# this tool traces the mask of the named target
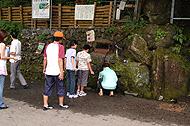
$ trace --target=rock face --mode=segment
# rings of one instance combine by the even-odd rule
[[[151,65],[151,53],[148,49],[147,42],[141,37],[137,35],[135,35],[132,43],[130,47],[129,46],[129,50],[135,58],[135,59],[141,63],[143,63],[147,65]]]
[[[115,68],[116,73],[120,75],[121,77],[119,78],[121,85],[122,83],[122,88],[124,91],[126,90],[132,93],[137,93],[139,96],[144,97],[151,97],[150,87],[149,78],[149,70],[147,66],[136,62],[128,62],[127,64],[123,64],[122,62],[117,61],[113,66],[114,70]]]
[[[185,96],[187,93],[188,76],[189,68],[185,65],[187,64],[182,57],[179,56],[171,53],[169,51],[165,49],[157,49],[154,54],[153,69],[154,76],[153,80],[154,84],[154,94],[157,98],[160,95],[164,96],[165,100],[166,99],[178,98],[180,96]]]
[[[123,86],[122,88],[128,92],[137,93],[142,97],[158,99],[160,95],[163,96],[164,100],[169,100],[175,98],[179,98],[179,97],[187,95],[188,91],[186,90],[188,89],[189,69],[190,64],[181,56],[171,52],[169,48],[173,43],[172,36],[173,30],[169,28],[164,29],[164,28],[159,31],[165,34],[159,37],[159,39],[154,39],[157,37],[156,33],[158,28],[157,24],[156,26],[151,25],[146,27],[143,35],[135,34],[133,39],[131,43],[128,47],[128,52],[133,56],[131,63],[130,60],[127,64],[122,62],[117,62],[114,68],[121,76],[120,81]],[[150,30],[148,33],[148,28]]]
[[[171,4],[171,0],[159,0],[159,2],[156,0],[145,0],[144,5],[144,11],[145,15],[146,15],[151,23],[156,24],[163,24],[168,23],[170,18]]]

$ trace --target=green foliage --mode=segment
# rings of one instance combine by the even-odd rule
[[[112,27],[107,28],[105,32],[109,34],[111,34],[115,32],[116,32],[117,28],[116,30],[116,27],[112,26]]]
[[[160,41],[158,40],[164,39],[164,36],[165,38],[167,34],[168,33],[160,28],[159,27],[156,31],[155,36],[155,41]]]
[[[183,44],[187,39],[187,38],[183,33],[183,28],[176,27],[176,32],[174,36],[173,37],[174,40],[179,44]]]
[[[135,32],[135,31],[140,29],[144,27],[145,25],[146,27],[147,22],[142,18],[139,20],[131,20],[133,19],[127,20],[127,21],[124,25],[124,29],[125,31],[130,33],[131,32]]]
[[[0,3],[0,7],[16,7],[22,5],[23,6],[27,6],[31,5],[32,1],[30,0],[1,0]]]
[[[183,44],[187,41],[187,37],[188,36],[184,35],[183,30],[183,28],[177,27],[178,26],[175,27],[176,31],[175,36],[174,34],[173,38],[175,42],[174,46],[172,47],[171,48],[172,52],[177,53],[175,54],[179,54],[181,51],[183,47]]]
[[[171,47],[172,52],[178,54],[181,52],[182,46],[179,44],[174,45],[176,46]]]
[[[43,41],[47,39],[47,35],[45,34],[39,34],[41,35],[37,36],[37,40],[42,41]]]
[[[0,21],[0,29],[3,29],[10,33],[13,32],[20,32],[24,27],[21,23],[6,21]]]

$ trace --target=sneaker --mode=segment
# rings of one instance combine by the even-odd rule
[[[67,92],[66,96],[69,96],[70,94],[71,93]]]
[[[46,108],[44,105],[43,109],[44,111],[48,110],[53,109],[53,106],[49,106],[49,104]]]
[[[70,95],[67,97],[72,98],[77,98],[79,96],[77,95],[73,94],[75,95]]]
[[[23,89],[28,89],[29,87],[29,85],[23,85]]]
[[[2,109],[7,109],[9,107],[7,106],[2,106],[4,107],[0,107],[0,111]]]
[[[61,105],[59,105],[60,108],[64,108],[65,109],[69,108],[69,106],[65,104]]]
[[[67,97],[72,98],[73,98],[73,95],[70,95]]]
[[[84,92],[85,91],[80,91],[79,96],[86,96],[88,94]]]
[[[74,97],[72,98],[78,98],[78,95],[76,94],[72,96]]]
[[[80,92],[81,91],[77,91],[77,95],[79,96]]]
[[[10,86],[10,89],[16,89],[15,86]]]

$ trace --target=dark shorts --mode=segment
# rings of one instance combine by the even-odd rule
[[[88,79],[89,70],[78,70],[78,80],[77,84],[83,86],[87,86],[87,85],[88,81],[87,83]]]
[[[64,83],[62,79],[61,81],[58,77],[58,76],[45,75],[45,80],[44,95],[47,96],[51,96],[52,90],[54,85],[56,85],[56,89],[58,97],[59,96],[64,96],[65,94]]]

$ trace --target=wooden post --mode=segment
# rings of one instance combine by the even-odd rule
[[[138,10],[139,0],[136,0],[135,4],[134,15],[133,19],[136,20],[137,20],[138,12]]]
[[[96,12],[95,14],[96,8],[96,2],[94,2],[94,18],[93,18],[91,26],[93,27],[95,22],[95,16]]]
[[[137,20],[139,20],[141,12],[142,4],[142,0],[139,0],[138,9],[137,16]]]
[[[62,7],[60,3],[58,6],[58,28],[61,29],[62,17]]]
[[[75,16],[74,16],[74,28],[77,28],[77,20],[75,19]],[[75,15],[75,14],[74,14]]]
[[[38,20],[34,19],[34,27],[36,30],[37,26],[37,21]]]
[[[110,4],[109,15],[109,19],[108,24],[110,27],[111,23],[112,11],[113,2],[111,1],[110,0]]]
[[[116,13],[117,4],[117,0],[114,0],[113,15],[112,20],[112,24],[114,24]]]
[[[23,8],[21,4],[20,7],[20,21],[23,25]]]
[[[8,7],[8,20],[11,21],[12,20],[11,13],[11,7]]]
[[[2,16],[1,7],[0,10],[0,20],[2,20]]]

